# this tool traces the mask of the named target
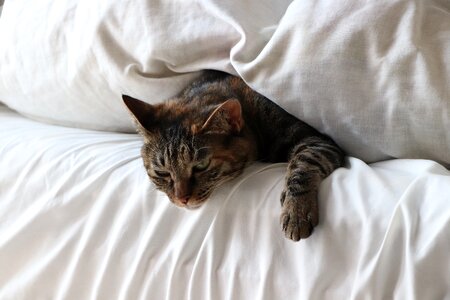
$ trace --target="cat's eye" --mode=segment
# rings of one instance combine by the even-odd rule
[[[160,177],[169,177],[170,175],[170,173],[166,171],[157,170],[153,170],[156,175]]]
[[[197,172],[203,171],[207,169],[210,163],[210,159],[206,159],[198,163],[193,167],[194,171],[198,171]]]

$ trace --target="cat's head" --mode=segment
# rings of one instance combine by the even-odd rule
[[[255,145],[244,129],[244,122],[239,101],[235,99],[230,99],[220,104],[203,107],[182,103],[176,99],[155,105],[151,105],[128,96],[123,96],[124,102],[131,113],[139,133],[144,137],[144,143],[141,153],[148,175],[158,189],[166,193],[171,201],[179,207],[196,208],[208,199],[213,190],[222,183],[238,176],[255,155]]]

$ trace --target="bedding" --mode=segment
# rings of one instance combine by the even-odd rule
[[[0,1],[0,299],[194,299],[450,299],[450,171],[444,167],[450,167],[450,2],[446,0],[358,0],[342,1],[314,0],[294,1],[142,0],[128,1],[72,0]],[[190,211],[177,208],[149,182],[140,157],[141,138],[135,132],[120,96],[124,93],[154,103],[173,96],[205,69],[216,69],[240,76],[254,89],[332,138],[350,154],[345,165],[327,178],[319,188],[320,223],[311,237],[296,244],[284,238],[279,224],[280,196],[287,165],[255,163],[240,177],[217,190],[203,207]]]
[[[429,158],[450,166],[450,64],[450,2],[446,0],[415,1],[411,0],[362,0],[340,1],[318,0],[292,1],[285,0],[235,1],[204,0],[198,1],[172,0],[105,1],[95,0],[45,0],[37,1],[15,0],[6,2],[0,22],[0,99],[10,107],[35,119],[68,126],[115,131],[132,131],[132,126],[122,105],[120,94],[124,93],[151,102],[156,102],[174,95],[203,69],[218,69],[243,77],[250,86],[309,124],[332,137],[351,155],[370,162],[391,158]]]
[[[450,189],[450,171],[433,161],[400,159],[368,164],[349,156],[346,168],[339,169],[323,182],[319,195],[321,222],[311,237],[298,243],[284,239],[278,222],[280,205],[278,198],[283,186],[286,164],[253,164],[242,176],[219,189],[202,208],[191,211],[175,208],[162,193],[156,191],[147,178],[139,154],[141,142],[139,135],[70,128],[40,123],[27,119],[6,107],[0,105],[0,299],[292,299],[450,299],[450,203],[448,193]]]

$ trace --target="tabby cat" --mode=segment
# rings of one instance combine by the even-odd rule
[[[330,139],[288,113],[268,99],[249,88],[242,79],[221,72],[207,71],[202,78],[192,83],[176,97],[159,104],[151,105],[123,94],[123,101],[131,113],[139,133],[143,136],[144,142],[141,153],[148,175],[158,189],[164,191],[172,202],[178,206],[191,209],[199,206],[205,202],[217,186],[240,175],[245,167],[256,160],[267,162],[288,162],[288,167],[284,190],[281,195],[281,225],[286,237],[296,241],[310,236],[314,226],[318,225],[318,188],[321,181],[337,168],[343,165],[344,155],[338,146]]]

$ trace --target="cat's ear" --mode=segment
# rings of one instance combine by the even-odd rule
[[[122,100],[123,98],[124,103],[130,112],[135,122],[138,127],[138,130],[142,133],[147,132],[151,130],[152,125],[155,121],[156,110],[154,106],[142,101],[131,97],[126,95],[122,95]]]
[[[240,103],[237,99],[229,99],[215,108],[209,116],[201,128],[199,132],[210,133],[224,134],[239,133],[244,126],[244,120],[242,114],[242,109]]]

